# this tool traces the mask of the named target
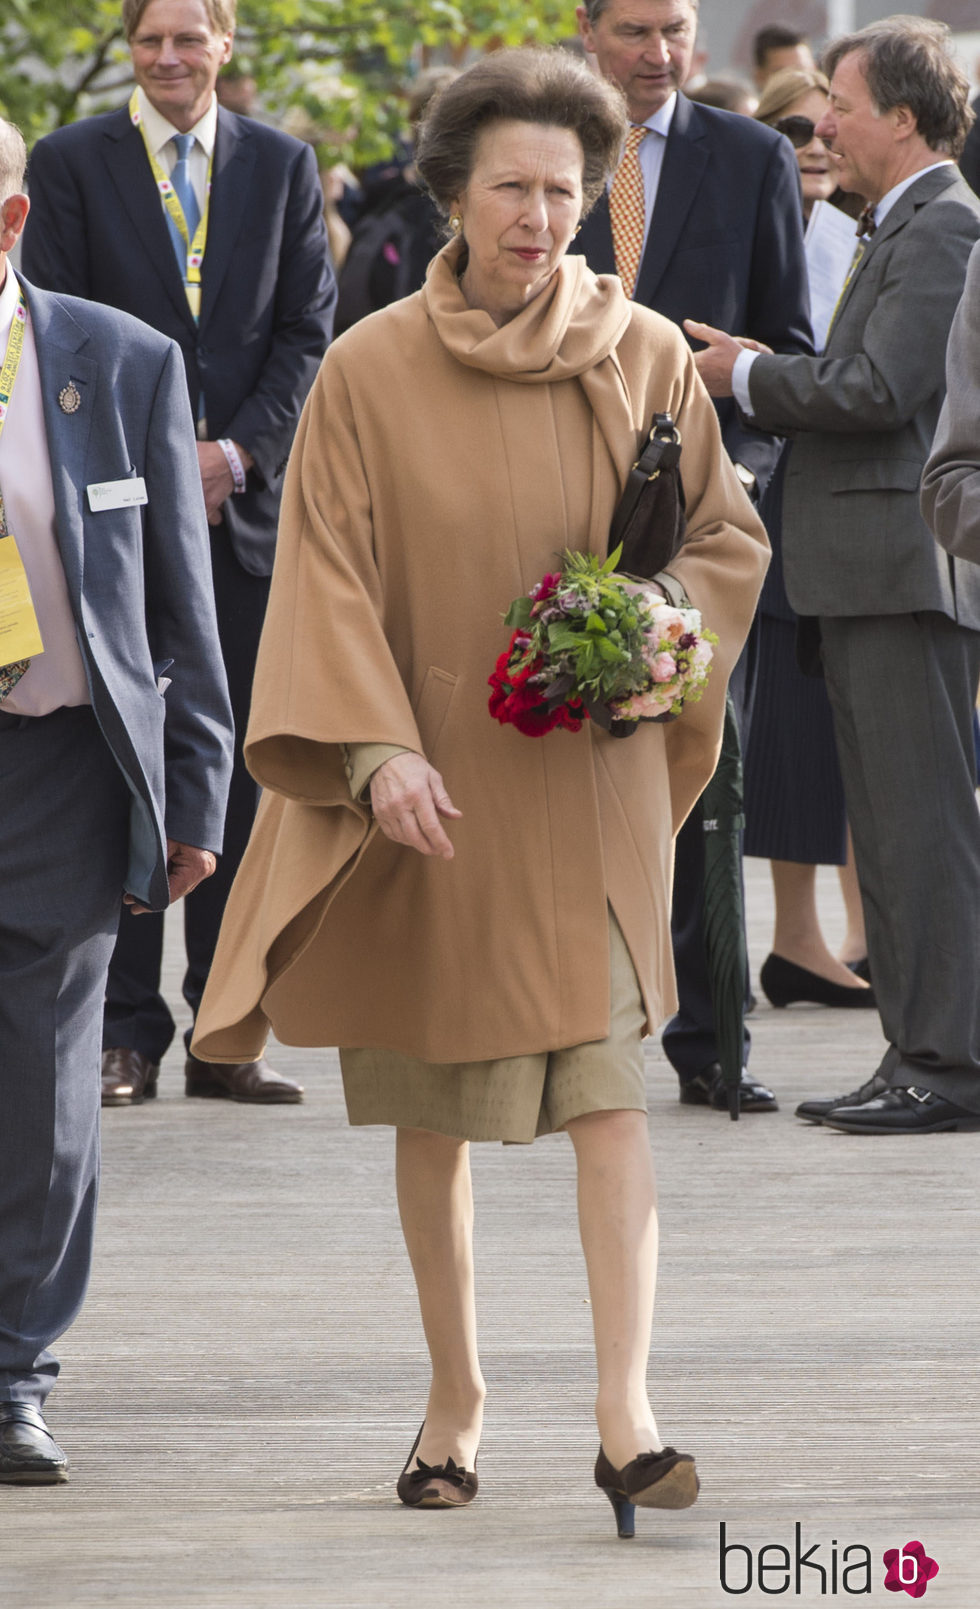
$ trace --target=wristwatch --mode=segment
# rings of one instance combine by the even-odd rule
[[[737,461],[734,465],[736,474],[743,488],[754,504],[758,501],[758,485],[756,475],[747,466]]]

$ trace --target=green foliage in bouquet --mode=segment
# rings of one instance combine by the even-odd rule
[[[609,704],[648,684],[649,672],[643,653],[649,627],[647,600],[637,584],[614,572],[622,551],[619,547],[603,562],[591,553],[564,551],[560,574],[547,575],[531,595],[514,601],[504,623],[527,638],[525,653],[528,660],[541,660],[548,670],[534,677],[545,696],[566,679],[590,702]]]

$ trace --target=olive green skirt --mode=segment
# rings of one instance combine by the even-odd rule
[[[551,1052],[477,1062],[434,1064],[395,1051],[365,1048],[340,1049],[340,1057],[349,1122],[354,1126],[380,1124],[423,1129],[466,1140],[530,1143],[535,1137],[562,1129],[572,1119],[594,1111],[628,1109],[647,1111],[641,1038],[645,1014],[635,970],[618,924],[610,909],[611,1018],[608,1038]]]

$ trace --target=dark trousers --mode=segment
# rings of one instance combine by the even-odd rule
[[[869,960],[883,1029],[890,1046],[880,1067],[892,1084],[923,1086],[973,1112],[980,1112],[980,834],[972,724],[980,667],[980,635],[935,611],[905,615],[821,619],[822,655],[832,708],[867,929]]]
[[[88,707],[0,726],[0,1228],[0,1399],[42,1405],[60,1368],[49,1348],[73,1321],[83,1302],[90,1268],[99,1172],[100,1042],[105,979],[116,932],[128,856],[129,791]]]
[[[223,525],[211,528],[212,561],[219,635],[228,681],[235,726],[235,757],[225,824],[223,848],[215,874],[197,887],[184,902],[184,932],[187,963],[182,992],[195,1017],[204,991],[230,887],[247,844],[258,803],[259,789],[245,767],[242,748],[247,724],[255,663],[271,579],[246,573],[232,553]],[[161,1061],[175,1036],[174,1018],[160,991],[164,914],[155,912],[136,916],[124,909],[110,967],[106,997],[103,1046],[135,1048],[155,1064]]]
[[[661,1037],[665,1054],[682,1079],[693,1077],[718,1058],[710,980],[707,968],[703,920],[704,890],[704,836],[700,808],[696,806],[676,837],[671,920],[671,934],[679,1004],[677,1013],[668,1022]],[[730,689],[744,755],[748,744],[762,618],[757,615],[745,646],[730,680]],[[748,1061],[751,1037],[745,1028],[743,1060]],[[748,995],[748,973],[746,977],[746,999]]]

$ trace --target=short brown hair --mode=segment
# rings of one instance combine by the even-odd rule
[[[768,55],[772,51],[792,49],[809,44],[807,34],[784,24],[775,24],[761,28],[754,36],[752,46],[754,65],[760,69],[764,69]]]
[[[237,0],[202,0],[212,29],[216,33],[223,35],[234,31],[236,20],[236,12]],[[127,42],[131,41],[145,11],[151,0],[122,0],[121,14],[124,31]]]
[[[919,133],[931,149],[958,159],[973,121],[969,80],[950,52],[951,30],[944,24],[913,15],[896,15],[833,41],[825,53],[823,67],[830,78],[844,57],[858,51],[872,101],[879,114],[906,105],[915,117]]]
[[[567,129],[577,135],[583,148],[583,193],[585,211],[593,205],[619,161],[628,126],[625,102],[621,92],[564,49],[557,47],[500,50],[485,56],[436,93],[420,125],[416,154],[416,169],[444,215],[469,183],[479,139],[486,127],[501,121],[518,121]]]
[[[583,0],[584,8],[589,22],[593,27],[607,8],[609,0]],[[699,0],[687,0],[695,14],[699,11]]]

